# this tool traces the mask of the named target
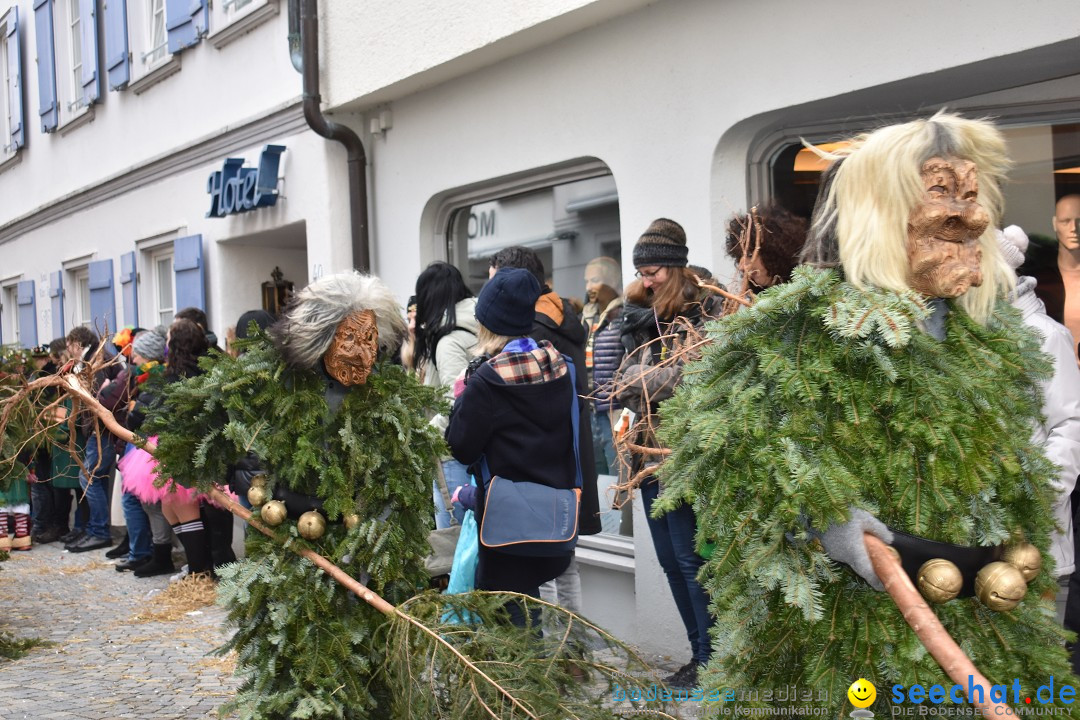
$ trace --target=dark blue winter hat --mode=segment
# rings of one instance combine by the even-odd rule
[[[515,337],[528,335],[532,330],[536,303],[542,291],[537,280],[529,271],[519,268],[500,268],[482,289],[476,302],[475,315],[480,324],[497,335]]]

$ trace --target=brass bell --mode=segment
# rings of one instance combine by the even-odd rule
[[[344,526],[350,531],[360,524],[360,516],[356,513],[346,513],[343,517]]]
[[[254,507],[263,505],[267,501],[268,497],[265,487],[252,485],[247,492],[247,501]]]
[[[278,500],[271,500],[263,505],[260,509],[260,518],[267,524],[271,526],[276,526],[281,524],[287,518],[287,509],[284,503]]]
[[[306,539],[311,540],[317,540],[324,534],[326,527],[326,521],[319,512],[312,510],[302,514],[298,520],[297,527],[299,534]]]
[[[956,597],[962,589],[963,581],[962,573],[956,565],[947,559],[935,558],[925,562],[920,568],[917,575],[917,579],[919,590],[926,599],[937,604],[944,603]]]
[[[1009,546],[1004,551],[1002,559],[1019,570],[1025,580],[1029,582],[1035,578],[1041,570],[1042,558],[1040,551],[1033,545],[1029,543],[1022,543]]]
[[[251,487],[265,488],[267,480],[266,474],[262,473],[258,473],[252,477],[251,483]]]
[[[975,592],[977,597],[989,608],[996,611],[1007,611],[1016,607],[1021,601],[1026,593],[1027,585],[1021,572],[1012,565],[1001,561],[995,561],[984,566],[979,572],[975,581]]]

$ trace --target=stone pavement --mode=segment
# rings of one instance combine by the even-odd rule
[[[169,576],[142,579],[116,571],[102,550],[78,554],[65,553],[58,542],[11,555],[11,560],[0,564],[0,628],[21,637],[52,641],[54,646],[33,648],[25,657],[12,661],[0,659],[0,720],[31,718],[42,720],[111,720],[121,718],[171,719],[217,718],[216,708],[231,698],[237,685],[230,660],[207,654],[227,639],[222,626],[225,611],[213,605],[175,622],[132,622],[133,617],[152,595],[167,587]]]

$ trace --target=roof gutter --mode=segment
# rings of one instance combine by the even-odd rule
[[[370,251],[368,225],[367,179],[366,174],[367,157],[362,141],[354,131],[346,126],[329,120],[321,111],[321,98],[319,88],[319,45],[317,0],[289,0],[290,50],[295,67],[297,63],[293,25],[297,18],[297,6],[299,11],[299,27],[300,65],[297,69],[303,74],[302,99],[305,118],[310,128],[322,137],[342,143],[347,151],[347,162],[353,267],[363,272],[370,272]]]

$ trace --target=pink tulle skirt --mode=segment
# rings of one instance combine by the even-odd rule
[[[217,505],[210,497],[194,489],[175,483],[170,479],[166,480],[161,487],[156,487],[154,483],[158,480],[157,462],[151,454],[138,447],[129,449],[120,460],[117,465],[122,477],[122,489],[134,495],[143,503],[151,504],[165,500],[171,503],[184,503],[202,499]],[[223,489],[234,501],[238,498],[227,489]],[[157,440],[153,436],[150,440]]]

